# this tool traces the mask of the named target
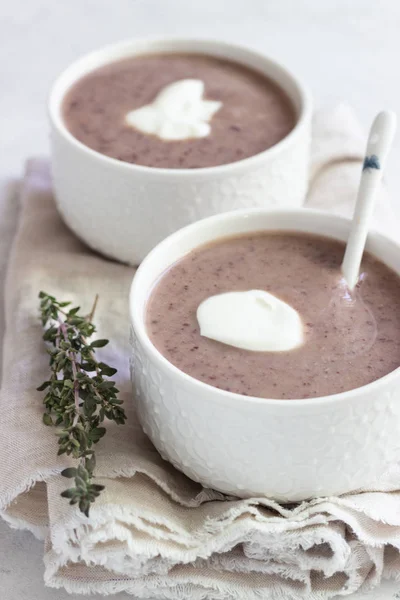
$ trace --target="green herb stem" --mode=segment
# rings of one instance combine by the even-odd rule
[[[95,331],[95,327],[92,322],[98,298],[96,297],[91,313],[87,318],[79,315],[79,307],[71,308],[66,312],[63,308],[70,306],[70,302],[60,302],[54,297],[44,292],[39,292],[42,323],[45,329],[43,337],[49,349],[51,376],[37,390],[46,391],[43,401],[46,408],[42,419],[46,425],[54,425],[60,428],[58,432],[59,455],[64,454],[70,455],[78,461],[78,466],[65,469],[61,474],[74,480],[76,486],[66,490],[60,495],[70,500],[70,505],[79,504],[80,511],[88,516],[91,505],[100,494],[104,486],[93,483],[96,460],[93,446],[106,434],[106,429],[100,426],[106,418],[119,424],[125,424],[126,416],[117,395],[118,391],[114,383],[106,378],[115,374],[117,370],[95,358],[95,349],[108,345],[108,340],[100,340],[88,341]]]

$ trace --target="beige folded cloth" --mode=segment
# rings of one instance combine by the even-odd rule
[[[235,500],[197,485],[163,461],[142,432],[135,415],[129,380],[129,344],[128,291],[134,269],[111,262],[93,253],[65,227],[54,207],[47,162],[35,160],[29,162],[22,190],[22,211],[8,269],[6,288],[6,331],[4,343],[3,378],[0,397],[0,508],[2,516],[13,527],[27,529],[45,540],[45,583],[76,593],[98,592],[107,594],[125,590],[141,598],[217,599],[302,598],[321,600],[377,585],[383,576],[400,578],[400,492],[370,492],[315,500],[285,507],[265,499]],[[102,350],[105,361],[119,368],[117,380],[129,417],[125,427],[109,425],[107,434],[98,445],[98,476],[107,488],[93,506],[89,520],[59,496],[69,483],[58,474],[69,462],[65,457],[58,458],[54,429],[42,425],[42,394],[34,390],[48,375],[48,358],[43,347],[41,326],[38,319],[38,292],[42,289],[82,306],[88,313],[96,292],[100,297],[95,319],[100,336],[110,338],[111,344]],[[307,204],[349,213],[359,178],[365,141],[347,108],[342,107],[316,117],[314,136],[311,186]],[[387,229],[392,220],[387,203],[382,197],[379,208],[380,226]],[[382,489],[396,490],[396,480],[382,483]]]

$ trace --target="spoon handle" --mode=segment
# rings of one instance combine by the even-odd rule
[[[350,232],[342,264],[342,272],[349,288],[353,290],[358,280],[359,271],[375,202],[376,192],[381,180],[386,159],[392,143],[396,127],[396,115],[391,111],[383,111],[377,115],[370,129],[360,183]]]

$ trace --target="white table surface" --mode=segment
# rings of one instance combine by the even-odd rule
[[[376,112],[383,108],[391,108],[400,113],[400,0],[264,0],[0,0],[0,142],[1,146],[0,177],[2,188],[22,173],[24,161],[28,155],[48,154],[48,128],[46,120],[46,97],[53,78],[73,60],[86,52],[108,43],[137,36],[158,35],[198,36],[220,38],[250,45],[280,59],[306,80],[313,91],[317,106],[346,101],[354,107],[366,128]],[[0,599],[5,600],[63,600],[72,597],[62,591],[46,589],[43,584],[42,544],[27,533],[10,530],[4,523],[0,523]],[[400,212],[400,200],[396,192],[400,187],[400,132],[388,162],[387,176],[395,208]],[[386,585],[370,594],[362,596],[363,600],[384,600],[394,597],[399,585]],[[0,220],[15,213],[15,209],[4,204],[0,206]],[[0,240],[0,271],[6,258],[5,240]]]

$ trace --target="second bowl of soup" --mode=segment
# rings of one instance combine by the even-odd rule
[[[301,206],[307,187],[311,116],[311,101],[308,92],[297,78],[276,62],[256,52],[234,45],[214,41],[160,39],[125,42],[99,50],[74,63],[55,82],[50,96],[49,107],[52,135],[52,160],[55,194],[60,211],[68,225],[89,245],[109,256],[133,264],[138,264],[151,248],[172,232],[198,219],[232,209],[272,205]]]

